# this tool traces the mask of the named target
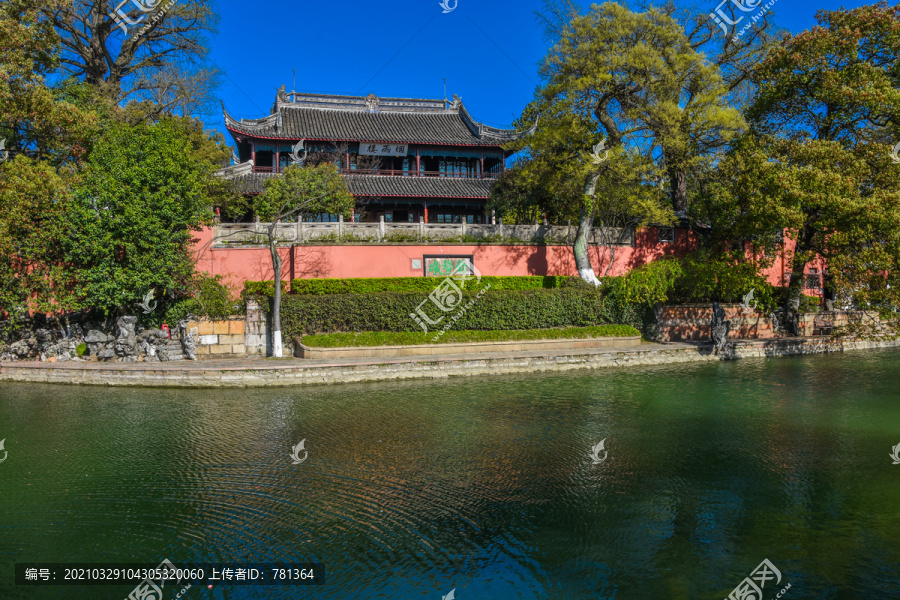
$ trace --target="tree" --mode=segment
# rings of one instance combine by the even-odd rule
[[[207,63],[207,36],[216,32],[218,17],[213,3],[200,0],[133,0],[112,5],[100,0],[71,0],[48,7],[46,12],[61,42],[60,62],[63,71],[99,89],[114,101],[133,100],[141,102],[145,111],[155,119],[164,114],[194,115],[211,113],[215,106],[211,94],[218,85],[219,71]]]
[[[46,77],[57,65],[58,40],[51,24],[41,11],[45,3],[38,3],[33,0],[13,0],[0,5],[0,39],[4,40],[0,48],[0,140],[5,140],[5,149],[12,157],[20,154],[42,160],[49,160],[58,166],[79,160],[85,156],[96,127],[96,116],[89,110],[82,110],[60,98],[57,92],[46,85]],[[51,6],[60,6],[63,0],[52,0]]]
[[[60,241],[67,233],[60,227],[72,186],[76,183],[78,166],[90,148],[91,138],[96,132],[97,115],[62,99],[57,91],[47,86],[46,77],[56,63],[57,39],[51,25],[41,12],[45,4],[24,0],[14,0],[0,5],[0,111],[0,138],[5,144],[0,160],[0,319],[8,317],[14,322],[33,311],[66,310],[71,304]]]
[[[789,288],[784,309],[790,323],[795,323],[807,264],[817,256],[824,258],[835,285],[847,296],[855,296],[858,303],[900,306],[895,278],[900,262],[900,175],[888,159],[890,146],[880,143],[886,132],[899,132],[900,78],[896,66],[900,57],[900,8],[881,3],[848,11],[818,11],[818,26],[785,40],[760,66],[754,77],[760,91],[748,114],[774,165],[770,171],[776,174],[778,187],[767,198],[787,220],[787,235],[794,241]]]
[[[667,177],[667,187],[674,210],[682,216],[688,212],[692,173],[696,170],[703,172],[710,156],[722,150],[744,126],[739,110],[748,103],[753,88],[748,76],[770,47],[774,26],[767,12],[742,36],[725,36],[711,19],[706,6],[686,6],[682,3],[667,2],[659,6],[642,1],[634,3],[643,13],[633,12],[615,3],[593,6],[585,15],[573,0],[544,0],[544,10],[536,15],[544,27],[545,37],[556,47],[544,64],[544,75],[551,74],[559,68],[550,61],[555,51],[560,61],[572,60],[568,75],[588,86],[593,85],[593,99],[587,102],[586,115],[599,106],[600,99],[606,100],[602,109],[622,130],[633,129],[624,136],[641,136],[640,144],[654,143],[660,152],[657,158]],[[605,68],[609,76],[596,78]],[[735,12],[729,2],[723,10]]]
[[[197,156],[193,139],[178,120],[165,119],[155,124],[132,126],[116,121],[107,124],[103,135],[96,142],[87,163],[85,172],[63,216],[68,236],[64,238],[65,261],[77,293],[83,304],[110,314],[126,306],[133,306],[149,289],[168,290],[169,301],[190,291],[194,269],[192,232],[213,223],[211,205],[216,201],[211,195],[217,183],[213,173],[218,166]]]
[[[273,334],[273,355],[278,358],[283,355],[280,313],[281,297],[282,258],[277,248],[279,223],[292,217],[313,215],[325,213],[342,214],[348,217],[354,205],[354,199],[347,189],[344,181],[334,164],[325,162],[317,166],[302,167],[294,165],[285,168],[281,177],[271,178],[265,182],[265,192],[253,198],[252,207],[256,215],[267,224],[266,233],[274,271]]]
[[[621,148],[608,152],[598,150],[596,155],[580,150],[597,145],[598,138],[593,121],[574,110],[563,100],[554,104],[542,106],[540,125],[533,136],[519,140],[512,148],[525,150],[525,156],[492,188],[490,205],[504,214],[533,215],[546,212],[551,219],[576,218],[580,223],[573,248],[580,276],[591,283],[598,283],[588,253],[588,243],[593,234],[599,233],[599,244],[607,249],[608,259],[604,275],[608,274],[614,263],[622,232],[649,224],[671,224],[675,217],[659,184],[659,174],[652,160],[633,151],[629,153]],[[589,196],[582,184],[587,177],[592,179],[593,189]],[[531,106],[522,122],[538,108]]]
[[[71,177],[60,176],[54,167],[47,162],[20,155],[0,168],[0,274],[0,321],[6,315],[14,324],[31,311],[68,310],[74,308],[68,291],[68,279],[62,267],[60,241],[67,234],[62,225]]]
[[[595,212],[594,201],[601,178],[612,176],[610,164],[625,151],[655,160],[668,179],[674,211],[684,216],[687,207],[686,173],[709,160],[709,155],[726,144],[744,125],[739,112],[726,104],[727,88],[717,68],[691,46],[682,28],[674,19],[655,9],[638,14],[614,3],[593,6],[586,15],[576,15],[559,31],[559,39],[544,61],[541,71],[548,83],[538,91],[538,99],[532,109],[538,111],[547,106],[563,107],[578,114],[582,123],[589,124],[595,141],[602,137],[611,160],[586,169],[581,176],[583,199],[578,231],[573,249],[580,276],[587,281],[598,284],[587,251],[587,237],[592,229]],[[658,184],[658,177],[643,184]],[[577,149],[586,155],[587,145]],[[623,182],[621,174],[611,178]]]

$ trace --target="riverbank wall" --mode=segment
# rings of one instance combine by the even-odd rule
[[[825,338],[792,338],[786,339],[736,341],[717,356],[709,344],[672,343],[668,344],[645,343],[637,347],[561,350],[549,352],[490,353],[385,359],[349,359],[338,361],[314,361],[298,359],[268,359],[140,364],[136,363],[5,363],[0,366],[0,381],[109,386],[199,388],[242,388],[371,382],[565,371],[778,357],[898,347],[900,340],[862,340],[844,341]]]

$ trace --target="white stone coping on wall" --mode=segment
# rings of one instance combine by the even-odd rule
[[[573,349],[639,346],[641,342],[641,336],[618,337],[497,341],[414,345],[370,346],[327,348],[309,347],[301,343],[295,346],[295,357],[307,359],[375,358],[384,357],[420,356],[441,356],[449,354],[523,352],[539,350],[563,351]]]
[[[900,346],[900,340],[838,341],[820,338],[794,338],[790,339],[737,342],[721,355],[713,354],[710,344],[658,344],[646,343],[634,348],[590,349],[550,352],[523,352],[504,355],[475,354],[420,358],[406,358],[307,363],[301,360],[241,360],[227,366],[184,363],[163,367],[159,364],[81,363],[7,363],[0,365],[0,381],[144,387],[215,388],[281,387],[285,386],[423,379],[610,368],[637,365],[656,365],[812,354],[895,347]]]

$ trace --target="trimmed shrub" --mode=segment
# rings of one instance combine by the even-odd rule
[[[652,306],[658,303],[666,302],[671,296],[672,290],[678,280],[683,275],[682,266],[680,260],[662,259],[647,264],[633,270],[623,277],[606,277],[602,282],[602,289],[605,294],[616,298],[619,303],[626,305],[634,304],[648,306]]]
[[[358,294],[389,292],[421,292],[430,293],[443,279],[436,277],[403,277],[401,278],[360,278],[338,279],[294,279],[291,283],[291,293],[305,295]],[[481,282],[482,287],[490,284],[492,291],[505,290],[550,289],[559,288],[564,280],[572,278],[561,276],[483,276]],[[270,282],[266,292],[254,292],[263,295],[272,295],[274,288]]]
[[[208,317],[214,320],[223,320],[230,316],[242,313],[244,309],[243,303],[232,298],[232,290],[223,281],[222,275],[209,276],[201,273],[195,280],[193,297],[198,305],[194,315]]]
[[[241,298],[245,299],[252,296],[274,296],[274,281],[245,281],[244,288],[241,293]],[[287,282],[283,281],[281,282],[282,294],[287,295]]]
[[[423,307],[433,321],[443,317],[441,321],[428,327],[434,331],[440,330],[454,317],[452,330],[521,330],[576,326],[581,327],[605,324],[623,324],[641,326],[644,315],[634,307],[622,309],[614,301],[601,297],[597,291],[568,289],[490,290],[477,297],[478,292],[465,290],[458,309],[443,314],[428,300]],[[422,330],[411,316],[428,297],[419,292],[388,292],[367,294],[287,295],[282,302],[282,325],[286,336],[336,332],[385,331],[397,332]],[[459,310],[472,300],[476,302],[466,311]]]
[[[216,320],[224,319],[233,315],[241,314],[246,310],[243,301],[232,299],[233,290],[223,281],[223,275],[210,276],[204,273],[196,273],[187,290],[189,295],[178,297],[173,300],[165,296],[159,298],[159,309],[147,314],[140,316],[141,326],[148,328],[156,328],[165,323],[173,325],[184,319],[200,317],[206,317]]]

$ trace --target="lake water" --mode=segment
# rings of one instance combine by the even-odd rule
[[[766,580],[763,597],[792,599],[900,599],[900,468],[888,456],[900,440],[900,351],[877,351],[840,355],[551,374],[283,389],[185,391],[0,384],[0,435],[9,457],[0,464],[0,599],[123,600],[132,586],[30,587],[14,585],[14,562],[159,563],[279,562],[324,564],[324,583],[314,587],[192,587],[183,599],[440,599],[455,589],[455,599],[725,599],[765,558],[780,571],[782,581]],[[304,438],[308,459],[293,465],[290,449]],[[604,439],[606,460],[594,465],[590,449]]]

